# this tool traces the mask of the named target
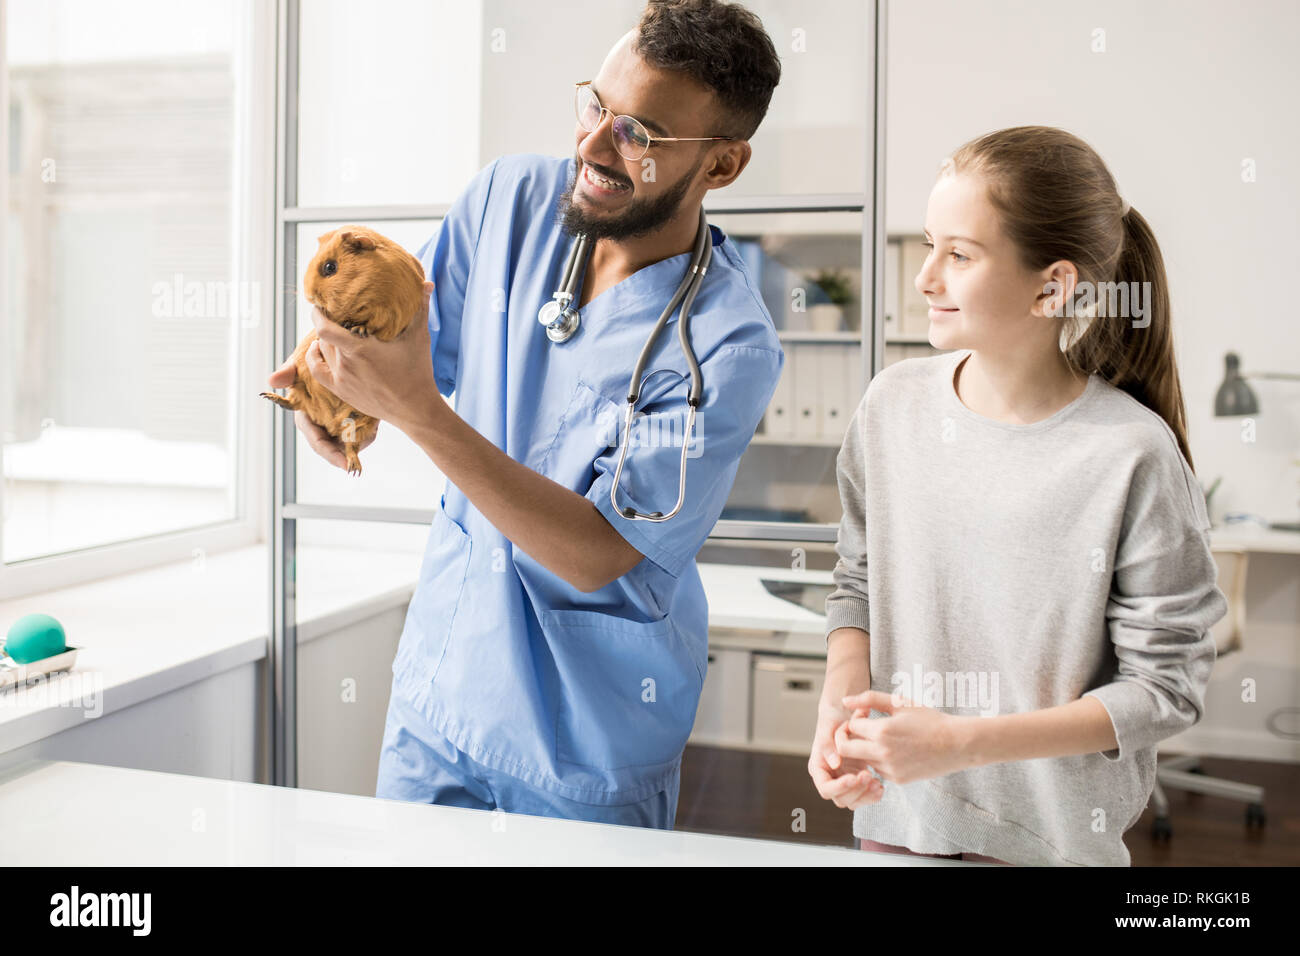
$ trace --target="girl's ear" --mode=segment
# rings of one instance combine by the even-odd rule
[[[1036,298],[1035,314],[1041,314],[1045,317],[1059,317],[1064,314],[1066,302],[1072,298],[1077,285],[1078,274],[1072,263],[1064,260],[1052,264],[1045,272],[1046,278],[1042,287],[1042,294]]]

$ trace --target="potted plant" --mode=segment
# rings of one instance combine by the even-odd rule
[[[820,332],[833,332],[842,330],[845,326],[845,308],[851,301],[852,295],[849,283],[846,276],[838,270],[823,270],[813,275],[811,279],[823,292],[830,301],[809,306],[808,310],[810,324],[813,331]]]

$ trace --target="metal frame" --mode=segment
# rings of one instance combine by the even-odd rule
[[[291,416],[279,415],[274,429],[271,572],[272,581],[270,654],[271,782],[282,786],[297,786],[296,608],[294,578],[297,520],[322,519],[398,522],[429,525],[435,513],[430,509],[297,504],[294,431]],[[884,325],[873,318],[883,314],[884,212],[885,30],[887,0],[867,0],[867,27],[876,58],[867,99],[872,104],[871,121],[866,126],[867,193],[758,197],[726,197],[705,203],[706,212],[729,213],[827,212],[846,211],[863,213],[862,254],[863,291],[860,320],[864,383],[881,369],[884,351]],[[297,261],[297,225],[308,222],[443,219],[450,204],[398,206],[304,207],[297,206],[298,30],[301,0],[278,0],[276,227],[275,272],[277,290],[273,330],[279,356],[294,350],[295,280],[289,266]],[[723,520],[717,523],[709,540],[834,542],[838,525]]]
[[[872,184],[872,229],[870,238],[872,290],[872,310],[863,316],[862,329],[867,329],[869,319],[874,334],[870,344],[871,364],[863,381],[868,382],[883,368],[885,339],[883,319],[875,322],[875,317],[883,317],[885,292],[884,271],[887,239],[886,230],[886,139],[888,0],[876,0],[873,30],[874,70],[871,97],[873,108],[872,122],[868,134],[867,153],[872,159],[868,171]],[[864,276],[867,264],[867,245],[864,241]]]
[[[267,661],[270,727],[270,783],[281,786],[297,787],[296,602],[295,566],[296,556],[296,519],[285,515],[285,505],[296,498],[295,446],[291,416],[277,414],[273,430],[271,547],[269,555],[271,583],[271,630]],[[279,212],[297,200],[297,116],[299,0],[282,0],[277,9],[277,75],[275,288],[281,293],[276,296],[273,326],[276,355],[289,355],[294,349],[295,296],[286,279],[288,262],[296,262],[296,227]]]

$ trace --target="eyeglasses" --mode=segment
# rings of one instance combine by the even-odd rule
[[[642,123],[633,117],[625,115],[614,116],[611,128],[611,135],[617,151],[626,159],[634,161],[642,159],[651,146],[659,142],[717,140],[735,140],[730,136],[694,137],[664,137],[652,136]],[[595,131],[603,120],[605,112],[611,112],[601,105],[590,85],[594,81],[585,81],[575,84],[575,111],[579,124],[589,132]]]

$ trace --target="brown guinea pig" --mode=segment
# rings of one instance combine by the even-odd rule
[[[305,299],[320,309],[325,318],[360,336],[373,336],[388,342],[402,333],[422,309],[424,293],[424,271],[419,261],[397,243],[366,227],[349,225],[319,236],[319,247],[304,274]],[[361,474],[358,447],[375,435],[379,421],[343,402],[311,377],[304,356],[317,335],[314,327],[301,341],[291,356],[297,375],[285,398],[273,392],[259,393],[287,410],[304,410],[309,419],[342,442],[349,474]]]

